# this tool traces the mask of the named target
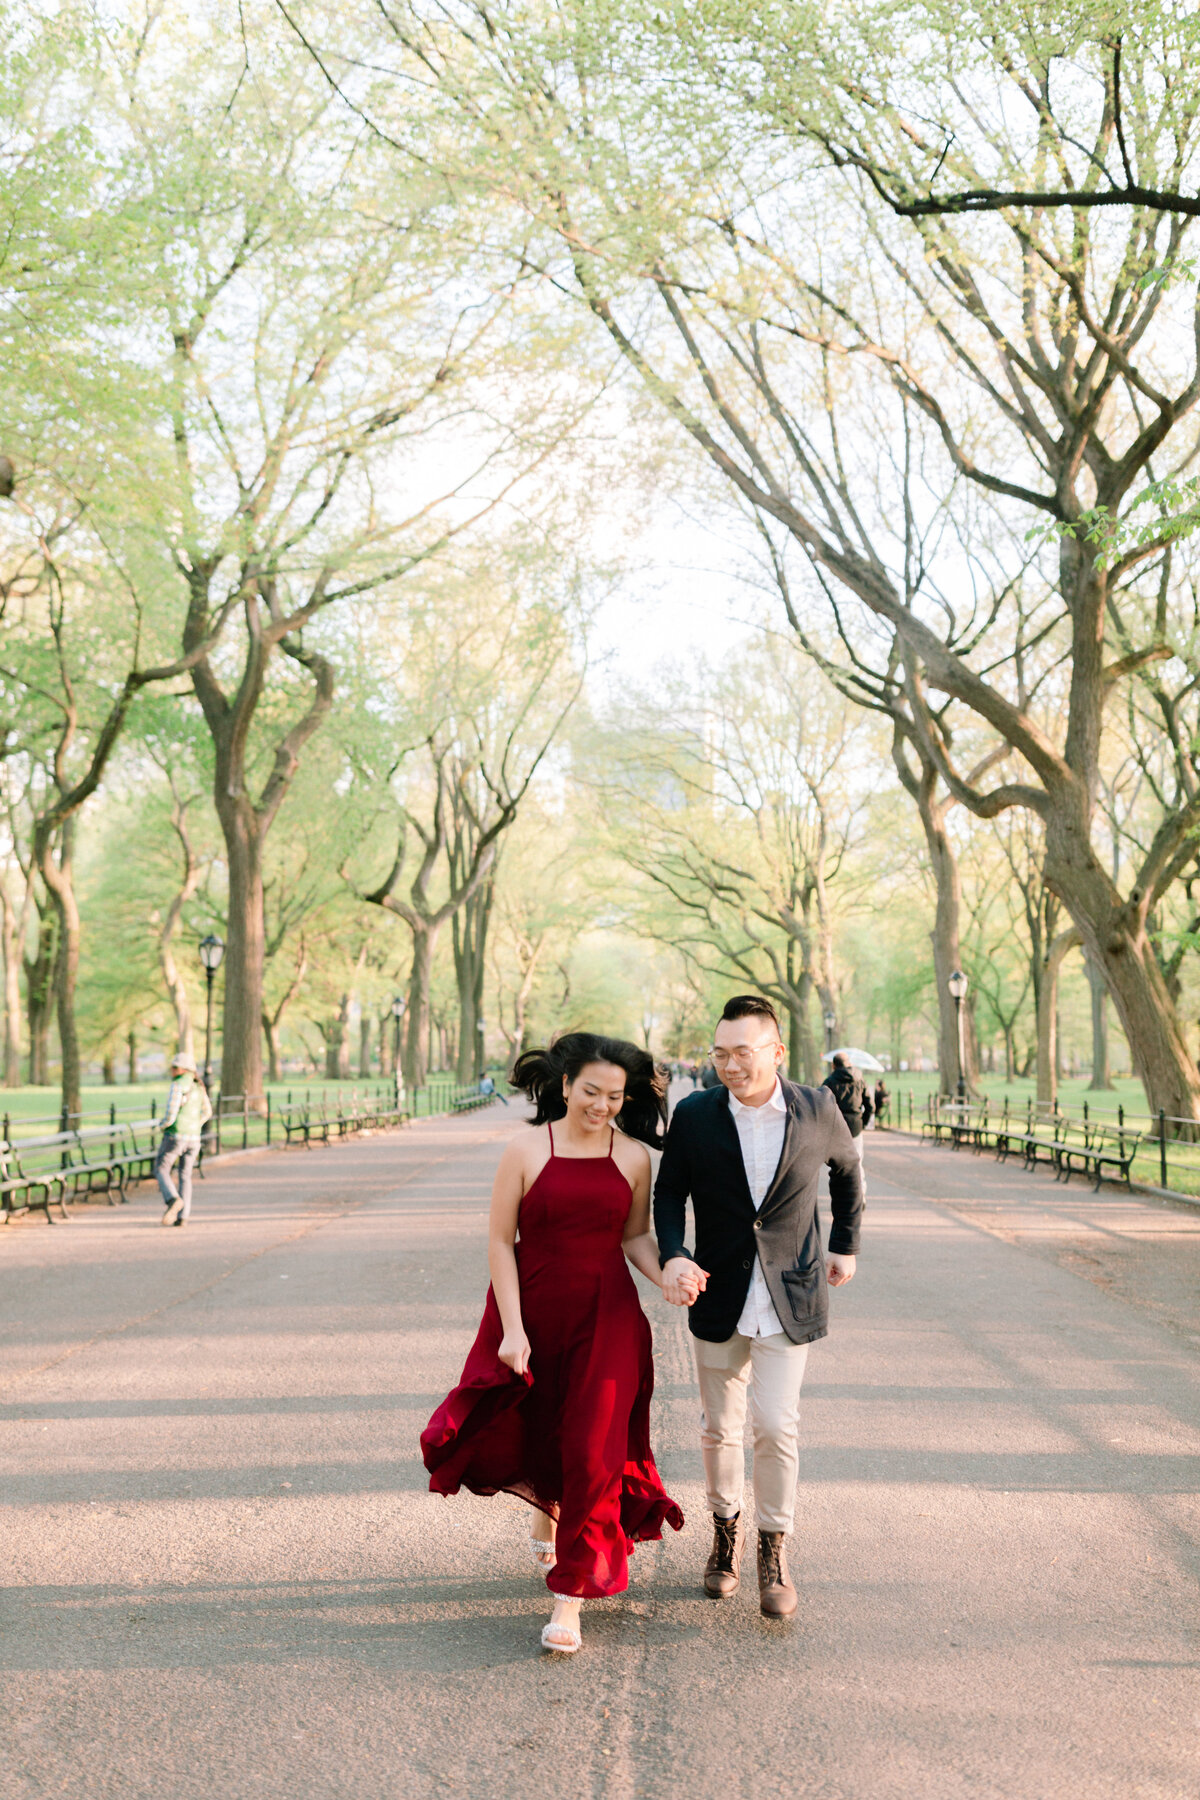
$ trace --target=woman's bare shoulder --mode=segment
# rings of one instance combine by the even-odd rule
[[[503,1149],[497,1172],[505,1174],[519,1174],[524,1177],[526,1187],[548,1160],[550,1152],[549,1134],[545,1126],[537,1126],[517,1133]]]
[[[619,1131],[614,1135],[613,1155],[623,1173],[632,1180],[648,1172],[650,1167],[650,1154],[648,1148],[638,1140],[626,1136]]]

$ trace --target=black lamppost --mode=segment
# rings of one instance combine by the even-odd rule
[[[481,1082],[485,1067],[486,1035],[487,1024],[485,1018],[481,1017],[477,1020],[477,1035],[476,1082]]]
[[[825,1050],[827,1054],[831,1052],[833,1047],[833,1035],[836,1024],[836,1016],[832,1010],[828,1010],[824,1013],[823,1020],[826,1036]]]
[[[393,1021],[393,1052],[394,1078],[397,1098],[398,1102],[403,1092],[403,1083],[400,1046],[401,1022],[406,1010],[406,999],[402,996],[396,996],[392,1001],[390,1009]]]
[[[956,1015],[958,1062],[957,1097],[960,1104],[965,1104],[967,1093],[965,1074],[965,1046],[963,1004],[968,988],[968,979],[962,971],[956,970],[949,976],[947,984],[950,993],[955,1003]]]
[[[214,985],[215,975],[224,955],[225,944],[217,935],[210,933],[199,943],[198,952],[206,976],[206,1030],[203,1080],[207,1092],[211,1095],[214,998]]]

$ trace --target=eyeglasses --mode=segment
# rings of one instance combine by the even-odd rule
[[[728,1050],[716,1048],[711,1049],[710,1055],[713,1066],[719,1069],[730,1064],[742,1066],[752,1062],[754,1058],[765,1051],[772,1051],[778,1047],[778,1040],[757,1046],[743,1046]]]

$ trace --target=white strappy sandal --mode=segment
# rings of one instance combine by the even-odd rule
[[[582,1640],[580,1631],[568,1625],[551,1621],[543,1628],[540,1641],[543,1649],[562,1654],[573,1654],[581,1650]]]
[[[544,1572],[548,1572],[556,1566],[557,1557],[554,1542],[538,1538],[530,1534],[529,1543],[533,1559],[538,1568]]]

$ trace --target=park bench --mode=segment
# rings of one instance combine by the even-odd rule
[[[398,1105],[393,1097],[371,1100],[352,1097],[348,1106],[340,1101],[332,1108],[326,1101],[316,1106],[308,1100],[285,1104],[274,1111],[271,1117],[282,1126],[287,1144],[297,1138],[310,1148],[314,1137],[327,1144],[333,1130],[341,1139],[360,1130],[407,1123],[410,1117],[408,1110]]]
[[[50,1220],[50,1204],[57,1205],[61,1216],[67,1218],[67,1203],[102,1193],[112,1206],[123,1202],[129,1182],[148,1178],[153,1172],[158,1135],[153,1119],[135,1122],[113,1122],[7,1143],[0,1153],[0,1197],[3,1201],[5,1222],[16,1213],[34,1209],[45,1210]]]
[[[87,1199],[97,1191],[103,1193],[111,1206],[125,1202],[125,1185],[140,1159],[135,1149],[131,1148],[124,1125],[101,1125],[96,1127],[79,1128],[60,1134],[62,1145],[62,1173],[70,1188],[69,1199]]]
[[[6,1226],[16,1214],[37,1209],[45,1211],[48,1223],[54,1223],[50,1208],[56,1204],[63,1219],[68,1219],[65,1202],[66,1176],[63,1167],[64,1134],[56,1133],[18,1143],[7,1141],[0,1143],[0,1196]]]
[[[973,1108],[955,1101],[942,1103],[936,1107],[931,1116],[922,1122],[922,1135],[929,1137],[935,1142],[949,1142],[957,1149],[964,1142],[974,1142],[982,1120],[986,1121],[986,1107]]]
[[[949,1134],[953,1147],[958,1150],[965,1144],[971,1144],[977,1151],[982,1148],[988,1125],[988,1110],[986,1104],[978,1107],[968,1107],[957,1113],[949,1119]]]
[[[494,1091],[486,1092],[476,1086],[453,1095],[450,1104],[450,1110],[454,1113],[463,1113],[490,1104],[496,1096]]]
[[[1064,1147],[1081,1146],[1085,1142],[1083,1125],[1075,1126],[1063,1116],[1055,1116],[1048,1120],[1038,1121],[1016,1133],[1010,1132],[1011,1146],[1019,1146],[1025,1169],[1032,1169],[1039,1163],[1045,1163],[1059,1170]]]
[[[1066,1182],[1076,1170],[1093,1177],[1098,1190],[1107,1167],[1116,1170],[1128,1189],[1131,1184],[1130,1171],[1141,1141],[1141,1133],[1094,1123],[1083,1127],[1084,1138],[1082,1142],[1073,1140],[1065,1143],[1060,1160],[1060,1174]]]
[[[1039,1119],[1030,1111],[1022,1118],[1004,1111],[991,1117],[986,1103],[977,1108],[963,1108],[954,1103],[940,1107],[922,1124],[923,1135],[937,1142],[951,1142],[956,1148],[970,1142],[976,1150],[993,1149],[1000,1162],[1019,1153],[1027,1170],[1041,1163],[1053,1167],[1056,1180],[1068,1181],[1076,1171],[1093,1177],[1097,1190],[1105,1178],[1119,1178],[1130,1188],[1132,1167],[1140,1147],[1147,1141],[1158,1141],[1123,1124],[1111,1125],[1086,1117],[1079,1121],[1058,1113]]]
[[[324,1106],[314,1108],[310,1102],[302,1101],[284,1105],[274,1116],[283,1127],[286,1142],[290,1145],[294,1138],[300,1139],[308,1149],[315,1134],[323,1142],[328,1143],[330,1125]]]

